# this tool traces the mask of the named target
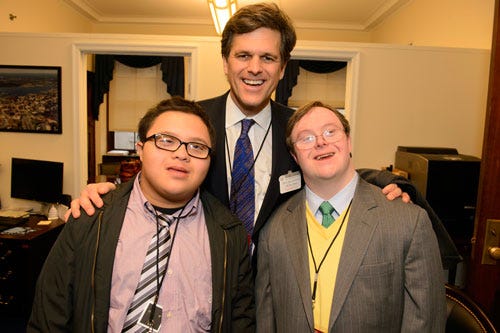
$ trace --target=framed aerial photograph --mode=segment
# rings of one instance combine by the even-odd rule
[[[62,134],[61,111],[61,67],[35,66],[16,66],[0,65],[0,131],[17,132],[45,133]]]

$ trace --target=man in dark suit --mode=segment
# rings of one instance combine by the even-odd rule
[[[209,115],[217,134],[216,143],[216,154],[205,182],[206,188],[227,206],[231,206],[231,184],[236,141],[241,131],[241,122],[245,119],[252,119],[254,123],[247,134],[252,145],[254,159],[252,176],[255,180],[254,184],[254,212],[251,218],[254,223],[253,230],[248,230],[254,244],[258,242],[258,233],[274,209],[301,188],[301,181],[298,167],[288,152],[285,141],[285,129],[287,121],[294,111],[271,100],[271,96],[283,75],[286,66],[296,42],[296,34],[290,18],[273,3],[260,3],[246,6],[238,10],[227,23],[222,34],[221,48],[224,70],[231,89],[221,96],[199,102]],[[365,170],[360,173],[362,177],[379,186],[390,200],[401,195],[407,203],[410,199],[407,193],[402,193],[401,188],[412,193],[416,192],[410,182],[385,171]],[[103,204],[98,194],[104,194],[115,187],[108,182],[95,185],[88,185],[79,199],[73,200],[71,210],[75,218],[80,215],[80,205],[90,216],[94,211],[93,203],[99,207]],[[235,214],[243,220],[236,210],[232,209]],[[446,239],[449,245],[449,235]]]
[[[290,190],[286,189],[280,191],[280,177],[285,176],[290,172],[298,172],[298,167],[286,148],[285,141],[285,125],[292,112],[287,108],[271,100],[267,111],[270,115],[270,123],[265,127],[258,128],[264,132],[271,125],[270,132],[266,138],[269,148],[264,156],[262,150],[255,163],[256,168],[267,169],[264,175],[254,177],[256,183],[267,181],[268,184],[256,184],[256,188],[268,189],[257,195],[256,200],[261,200],[260,207],[255,213],[255,223],[252,240],[256,245],[258,232],[276,207],[299,188]],[[218,198],[224,205],[230,206],[229,185],[231,180],[230,168],[227,167],[228,159],[225,151],[227,136],[219,134],[216,139],[216,145],[219,151],[213,160],[205,182],[206,188]],[[219,97],[200,102],[203,108],[207,111],[217,133],[225,133],[228,125],[227,116],[230,111],[226,107],[226,102],[229,98],[234,99],[229,92]],[[258,165],[260,158],[268,165]],[[225,108],[227,112],[220,112]],[[259,126],[258,122],[254,126]],[[298,180],[300,183],[300,175]]]
[[[384,332],[444,332],[446,313],[444,281],[438,243],[427,213],[416,205],[386,200],[377,188],[360,178],[353,165],[351,155],[352,150],[349,124],[341,113],[320,102],[313,102],[297,110],[289,121],[287,129],[287,143],[304,176],[305,187],[277,209],[260,232],[256,279],[257,332]]]

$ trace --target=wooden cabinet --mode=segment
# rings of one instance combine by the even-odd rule
[[[48,225],[37,225],[39,221],[46,218],[31,216],[28,222],[18,227],[27,232],[22,233],[12,234],[0,233],[0,316],[8,316],[12,315],[24,317],[30,315],[36,282],[41,269],[50,250],[61,230],[64,224],[62,220],[54,220]]]

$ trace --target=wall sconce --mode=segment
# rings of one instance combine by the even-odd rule
[[[217,32],[220,36],[227,22],[232,15],[236,12],[237,8],[237,0],[207,0],[213,20]]]

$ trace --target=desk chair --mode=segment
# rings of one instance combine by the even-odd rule
[[[468,296],[461,290],[454,286],[446,284],[447,315],[446,330],[447,333],[497,333],[497,331],[485,312]]]

